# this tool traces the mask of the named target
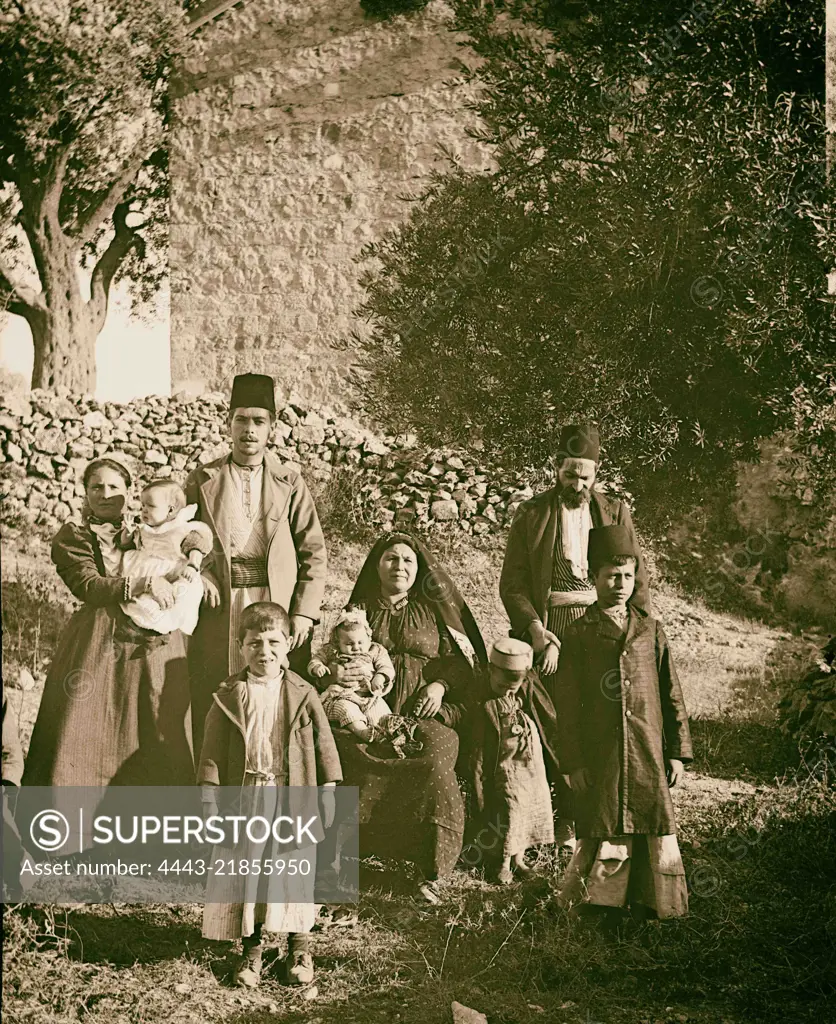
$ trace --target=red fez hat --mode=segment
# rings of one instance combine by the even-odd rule
[[[242,408],[262,408],[275,415],[275,399],[273,378],[267,375],[259,374],[241,374],[234,377],[230,402],[230,409]]]

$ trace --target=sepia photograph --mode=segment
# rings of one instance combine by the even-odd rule
[[[0,0],[0,615],[2,619],[2,1020],[21,1024],[825,1024],[836,998],[836,0]]]

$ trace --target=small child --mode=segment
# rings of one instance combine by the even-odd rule
[[[322,695],[323,706],[330,722],[340,727],[348,729],[364,742],[374,741],[376,728],[383,719],[393,713],[382,696],[392,689],[395,673],[389,654],[383,646],[375,642],[364,609],[352,608],[343,612],[333,628],[329,644],[309,663],[308,672],[314,678],[331,682]]]
[[[205,523],[193,521],[198,505],[187,505],[183,489],[174,480],[152,480],[141,492],[140,524],[134,532],[123,531],[118,543],[124,552],[122,559],[122,574],[128,577],[163,576],[173,584],[174,605],[166,610],[147,592],[122,605],[122,610],[138,626],[164,635],[178,629],[190,636],[196,627],[203,591],[200,570],[204,556],[213,550],[213,533]]]
[[[554,763],[555,714],[551,700],[533,669],[533,649],[526,642],[503,637],[495,642],[490,651],[488,671],[482,679],[479,699],[464,713],[468,728],[461,733],[470,736],[468,775],[475,804],[474,821],[483,826],[468,845],[463,859],[468,864],[471,852],[478,854],[496,849],[497,835],[502,839],[501,858],[495,879],[501,884],[512,883],[514,874],[529,875],[532,871],[525,862],[526,851],[535,847],[554,844],[553,810],[544,754]]]
[[[203,788],[205,818],[218,813],[216,786],[273,787],[322,786],[322,825],[326,830],[333,822],[335,810],[334,786],[342,777],[337,749],[316,690],[286,667],[291,633],[289,617],[282,607],[271,602],[256,602],[242,612],[238,637],[247,666],[220,686],[207,717],[197,781]],[[203,918],[203,937],[216,940],[243,939],[243,956],[235,972],[235,984],[248,988],[259,985],[264,947],[262,939],[263,931],[288,934],[287,977],[290,984],[310,985],[315,977],[308,937],[315,921],[315,903],[257,899],[282,893],[282,880],[275,876],[245,879],[252,902],[221,903],[217,893],[226,891],[224,877],[211,876]],[[253,853],[253,859],[265,859],[264,850]],[[266,804],[271,791],[261,790]],[[305,850],[308,859],[316,855]]]
[[[631,536],[623,526],[613,525],[590,530],[588,546],[589,567],[595,583],[597,600],[580,619],[570,625],[564,637],[554,690],[561,771],[570,777],[574,798],[578,843],[557,897],[562,905],[582,904],[598,908],[607,927],[617,926],[628,908],[635,921],[687,914],[687,887],[676,834],[674,811],[669,791],[684,776],[683,762],[693,759],[688,720],[681,689],[661,625],[644,611],[626,604],[634,590],[637,555]]]

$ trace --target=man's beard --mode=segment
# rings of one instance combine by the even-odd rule
[[[572,509],[577,509],[588,503],[591,499],[591,489],[585,486],[579,491],[569,487],[564,487],[561,491],[561,501],[565,507]]]

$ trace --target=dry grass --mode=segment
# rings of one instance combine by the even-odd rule
[[[833,941],[836,936],[836,837],[833,789],[826,765],[803,766],[775,728],[774,697],[782,677],[798,672],[811,641],[726,615],[716,615],[661,588],[656,605],[669,633],[693,719],[698,759],[675,798],[691,893],[691,917],[635,933],[615,944],[581,928],[556,909],[553,897],[557,865],[541,880],[499,891],[476,874],[457,873],[438,908],[417,905],[402,874],[370,862],[363,867],[360,927],[323,933],[315,942],[320,998],[306,1004],[272,969],[256,993],[235,991],[228,983],[234,948],[201,940],[198,907],[96,906],[68,911],[46,906],[14,908],[4,916],[4,1019],[23,1024],[52,1024],[80,1020],[95,1024],[142,1024],[146,1022],[264,1024],[278,1019],[311,1024],[412,1024],[449,1021],[452,999],[486,1012],[492,1024],[617,1024],[704,1024],[825,1020],[834,989]],[[496,594],[500,554],[495,540],[490,546],[440,540],[435,547],[470,602],[488,640],[506,630],[505,618]],[[326,616],[341,608],[367,548],[357,540],[332,553]],[[58,604],[52,596],[35,601],[43,621]],[[32,714],[39,694],[11,692]],[[23,661],[34,653],[19,645]]]

